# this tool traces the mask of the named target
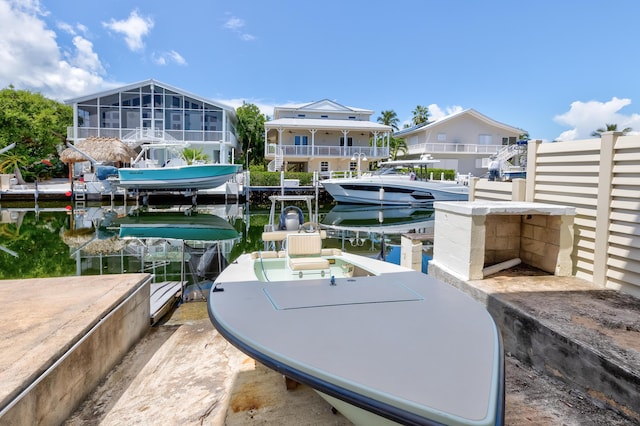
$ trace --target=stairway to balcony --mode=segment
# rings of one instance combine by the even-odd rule
[[[275,150],[275,158],[268,165],[268,171],[272,172],[279,171],[281,170],[284,163],[283,157],[284,157],[282,148],[278,147],[279,146],[274,146]]]

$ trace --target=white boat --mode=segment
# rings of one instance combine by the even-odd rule
[[[242,165],[232,164],[216,164],[194,161],[190,164],[181,157],[180,150],[185,148],[189,145],[182,143],[152,143],[142,145],[140,154],[132,163],[132,167],[118,169],[117,185],[130,190],[145,190],[168,191],[210,189],[224,184],[240,171]],[[154,158],[148,158],[152,151]]]
[[[322,232],[287,233],[286,251],[266,251],[244,254],[226,268],[216,280],[208,298],[209,317],[217,330],[234,345],[251,357],[295,381],[310,386],[355,425],[406,424],[498,425],[504,422],[504,361],[500,333],[486,309],[461,291],[419,272],[386,262],[322,247]],[[263,239],[273,238],[277,232],[264,234]]]
[[[326,179],[321,182],[325,190],[339,203],[390,205],[401,205],[408,206],[429,204],[435,201],[447,201],[468,200],[468,187],[454,182],[435,181],[419,178],[415,173],[405,174],[397,173],[397,167],[424,167],[422,175],[426,177],[426,166],[439,160],[419,159],[417,160],[400,160],[381,163],[384,167],[372,173],[366,173],[358,177]]]

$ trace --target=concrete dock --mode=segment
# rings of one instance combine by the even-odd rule
[[[114,366],[149,329],[149,274],[144,274],[51,278],[24,280],[0,280],[0,343],[0,424],[61,424]]]
[[[484,280],[450,284],[461,287],[487,306],[501,328],[505,340],[506,362],[506,425],[633,425],[640,423],[639,405],[629,406],[640,396],[640,301],[632,297],[595,289],[588,283],[580,280],[533,274],[526,270],[516,268],[499,273]],[[346,425],[351,424],[305,385],[288,392],[282,376],[260,365],[237,350],[218,334],[208,319],[205,302],[185,303],[145,334],[93,390],[75,412],[67,416],[66,425],[105,425],[136,424],[172,425],[194,424],[223,425],[271,424],[286,425]],[[35,310],[31,298],[20,299],[22,310],[0,317],[4,343],[16,339],[16,332],[11,330],[16,318]],[[0,417],[0,424],[35,424],[19,418]],[[53,312],[55,319],[43,320],[50,332],[56,329],[55,322],[62,312]],[[2,355],[0,359],[0,371],[5,372],[10,359]],[[36,424],[56,423],[45,414]],[[54,391],[53,395],[61,399],[64,393]],[[115,279],[124,280],[127,276],[114,275]],[[74,314],[78,315],[91,311],[86,309]],[[604,383],[610,390],[601,390]]]

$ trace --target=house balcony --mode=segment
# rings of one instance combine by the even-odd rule
[[[485,155],[489,156],[497,153],[504,146],[500,145],[474,144],[452,143],[423,143],[419,144],[408,146],[408,150],[407,155],[434,154],[454,154]]]
[[[287,145],[267,144],[265,151],[265,159],[275,159],[277,154],[290,161],[301,160],[308,160],[312,158],[350,158],[359,153],[374,161],[389,158],[389,148],[385,147],[336,146],[318,145],[313,146],[307,145]]]
[[[118,138],[124,142],[159,141],[178,141],[198,143],[223,143],[228,144],[236,148],[238,147],[237,138],[233,133],[226,131],[209,131],[187,130],[165,130],[145,128],[126,129],[122,128],[107,128],[85,127],[77,127],[77,139],[80,140],[93,137]],[[67,139],[74,140],[74,129],[72,126],[67,128]]]

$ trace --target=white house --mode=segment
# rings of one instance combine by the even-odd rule
[[[494,120],[472,109],[468,109],[447,116],[436,121],[401,130],[394,133],[394,137],[404,139],[408,148],[406,158],[414,158],[427,154],[440,161],[435,167],[455,170],[462,175],[470,173],[475,176],[483,176],[487,171],[488,158],[501,150],[504,146],[514,144],[526,131],[522,129],[504,124]]]
[[[237,116],[234,108],[202,97],[154,80],[150,79],[144,81],[65,101],[73,106],[74,114],[74,125],[68,128],[68,139],[75,142],[91,136],[98,137],[117,138],[134,148],[145,142],[186,142],[190,148],[201,149],[211,162],[226,164],[232,163],[238,146],[236,135]]]
[[[392,127],[369,121],[373,111],[364,109],[343,106],[333,101],[325,99],[320,101],[303,105],[284,107],[274,107],[274,119],[265,123],[265,158],[270,161],[269,170],[274,171],[282,170],[310,172],[317,171],[323,174],[337,170],[356,170],[357,166],[367,170],[371,162],[387,159],[389,155],[389,143]]]

